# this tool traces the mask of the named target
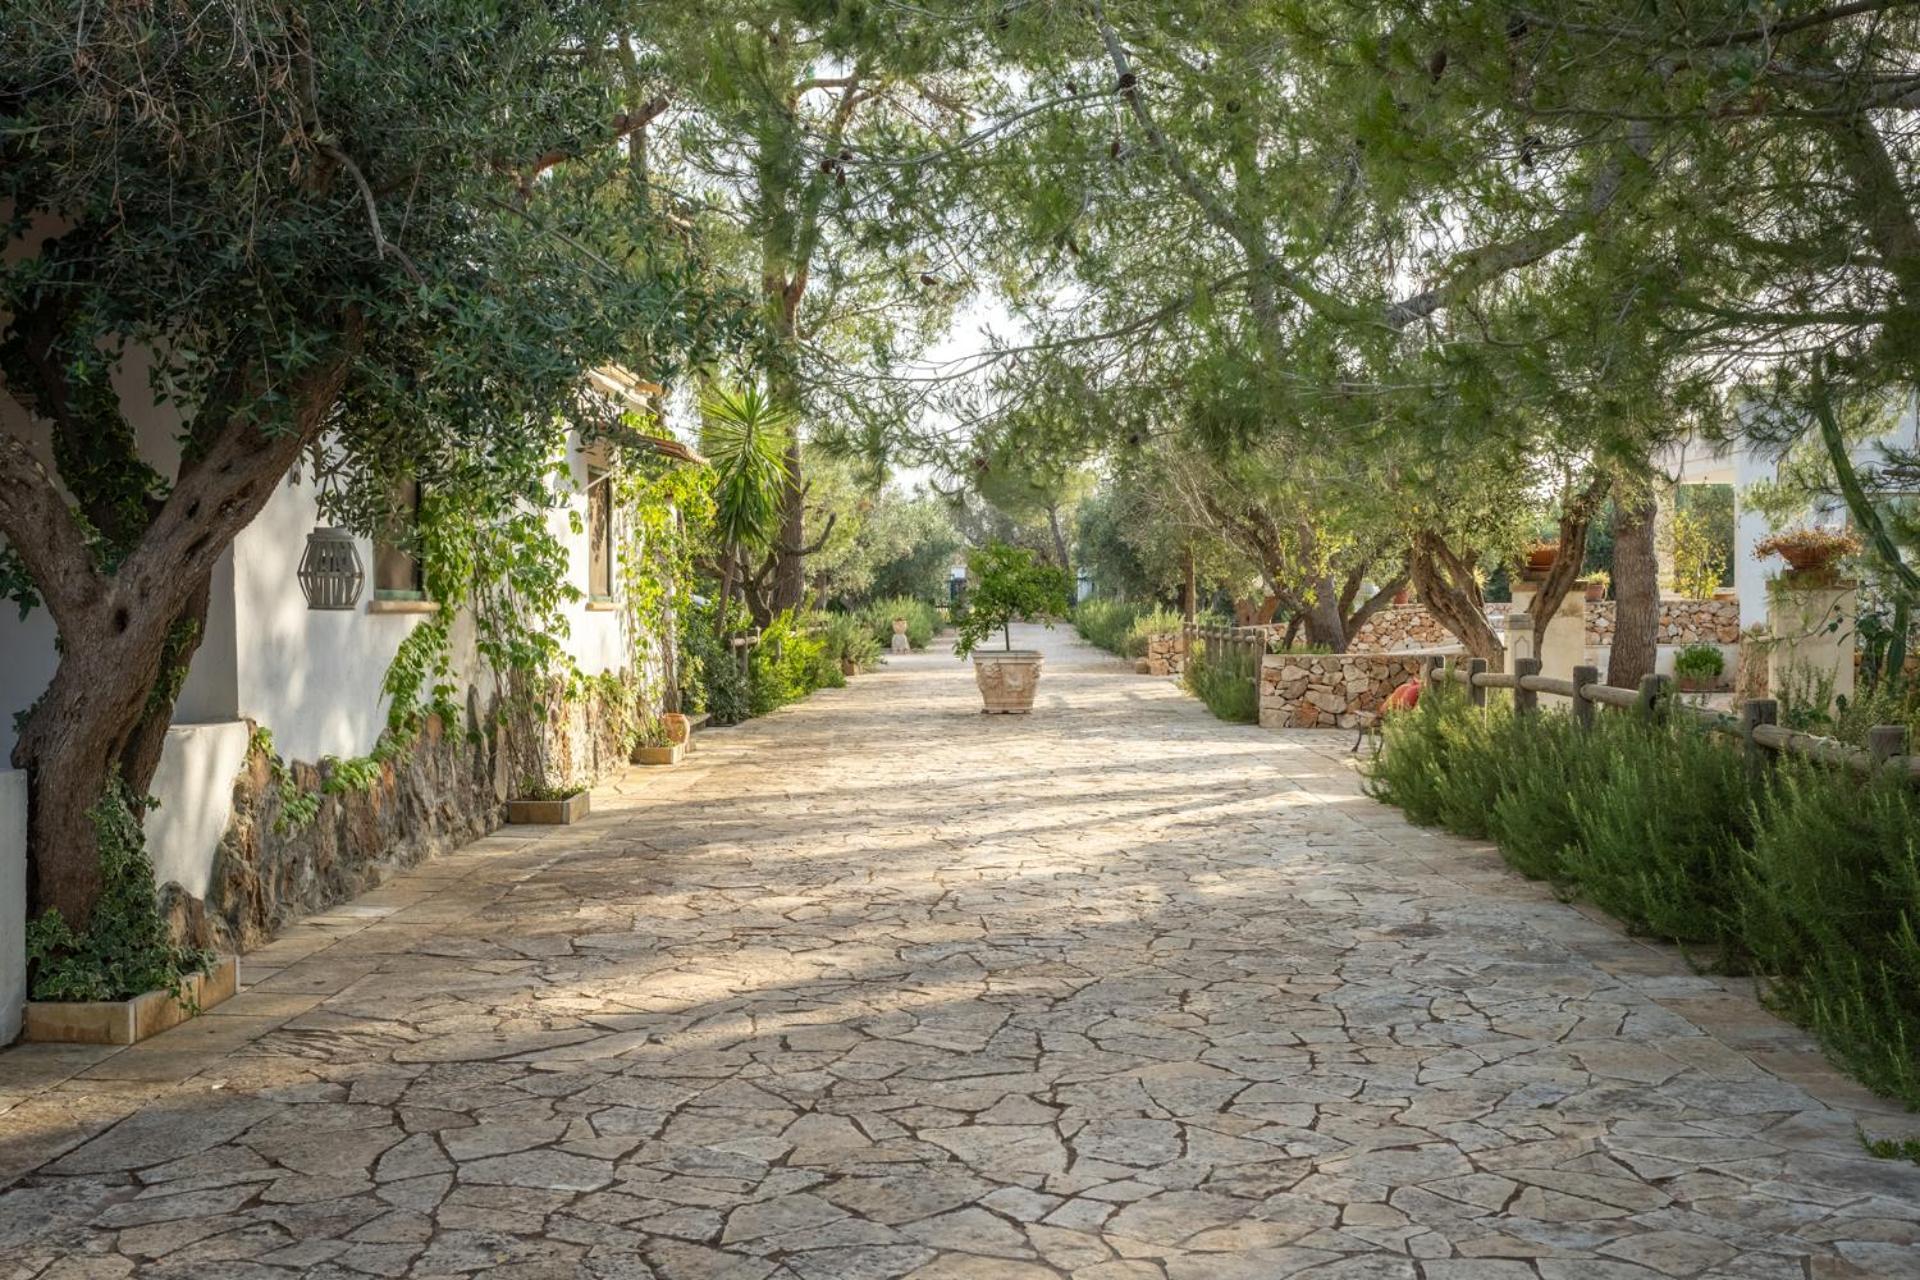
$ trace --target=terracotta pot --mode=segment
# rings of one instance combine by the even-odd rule
[[[691,731],[690,719],[682,713],[664,713],[661,717],[661,724],[670,744],[681,744],[688,741]]]
[[[1836,550],[1825,547],[1787,545],[1779,547],[1779,553],[1793,571],[1812,574],[1824,571],[1837,557]]]
[[[1605,599],[1606,585],[1598,582],[1584,583],[1585,599],[1590,602],[1597,602]]]
[[[1551,569],[1557,559],[1559,548],[1557,544],[1541,544],[1530,549],[1528,553],[1527,569],[1544,572]]]
[[[1023,714],[1031,712],[1042,667],[1042,653],[1031,650],[977,650],[972,654],[977,683],[983,699],[985,713],[992,714]]]
[[[892,623],[893,633],[897,635],[903,635],[907,634],[908,628],[908,621],[904,618],[893,618]]]
[[[1391,603],[1395,606],[1404,606],[1410,603],[1411,597],[1411,592],[1405,589],[1400,589],[1392,598]]]

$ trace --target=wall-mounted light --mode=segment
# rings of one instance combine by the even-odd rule
[[[297,574],[309,610],[350,610],[357,604],[364,581],[364,570],[351,532],[337,527],[319,526],[309,534]]]

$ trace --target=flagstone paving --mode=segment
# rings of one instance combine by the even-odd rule
[[[763,721],[707,736],[678,772],[637,772],[599,790],[587,824],[544,834],[511,828],[286,932],[242,964],[249,989],[212,1014],[127,1051],[16,1047],[0,1064],[0,1277],[590,1277],[599,1280],[1362,1280],[1920,1277],[1920,1166],[1867,1158],[1855,1134],[1913,1127],[1827,1069],[1802,1035],[1762,1012],[1745,983],[1702,975],[1507,873],[1489,849],[1415,828],[1360,794],[1340,736],[1284,735],[1217,723],[1177,690],[1053,634],[1039,710],[1029,720],[979,716],[968,672],[945,654],[916,656]]]

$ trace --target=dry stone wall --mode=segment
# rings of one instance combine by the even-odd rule
[[[432,717],[408,747],[374,766],[370,781],[329,787],[338,762],[280,761],[257,739],[235,784],[232,816],[215,859],[207,897],[198,901],[170,885],[166,905],[176,937],[229,952],[259,946],[293,918],[325,909],[374,887],[394,872],[483,836],[500,825],[504,803],[519,780],[538,766],[552,782],[591,781],[625,761],[626,721],[612,690],[589,684],[579,696],[520,702],[528,710],[501,720],[470,691],[463,724],[447,725]]]
[[[1419,676],[1434,653],[1418,651],[1394,654],[1352,653],[1335,655],[1288,653],[1265,655],[1260,672],[1259,724],[1271,728],[1354,728],[1372,718],[1389,692],[1409,678]]]
[[[1457,639],[1422,605],[1402,605],[1379,609],[1355,634],[1349,647],[1356,652],[1389,652],[1457,646]],[[1659,644],[1680,646],[1695,643],[1733,644],[1739,642],[1739,602],[1731,600],[1689,600],[1676,598],[1663,600],[1658,637]],[[1605,600],[1586,604],[1586,642],[1589,647],[1611,646],[1615,627],[1615,601]],[[1511,607],[1505,603],[1488,603],[1485,612],[1497,632]]]
[[[1737,600],[1698,600],[1671,598],[1662,601],[1656,643],[1680,646],[1698,643],[1735,645],[1740,639],[1739,605]],[[1616,601],[1604,600],[1586,604],[1587,644],[1593,648],[1612,645],[1616,624]]]

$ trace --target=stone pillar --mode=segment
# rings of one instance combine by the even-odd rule
[[[1789,576],[1781,576],[1769,588],[1768,627],[1770,635],[1767,664],[1769,694],[1777,700],[1786,689],[1806,690],[1809,675],[1821,679],[1832,673],[1832,696],[1852,698],[1855,681],[1854,649],[1857,608],[1855,583],[1843,583],[1821,586],[1795,585]]]
[[[1517,654],[1510,651],[1510,656],[1533,656],[1541,660],[1541,675],[1562,679],[1569,678],[1573,668],[1586,662],[1586,600],[1577,582],[1563,599],[1559,608],[1549,621],[1538,654]],[[1529,637],[1532,629],[1533,603],[1538,587],[1531,583],[1516,583],[1513,589],[1513,612],[1527,615]]]
[[[1533,658],[1532,614],[1524,611],[1510,611],[1506,616],[1504,641],[1507,657],[1506,670],[1517,671],[1516,663],[1520,660]],[[1514,604],[1519,605],[1517,592]]]

